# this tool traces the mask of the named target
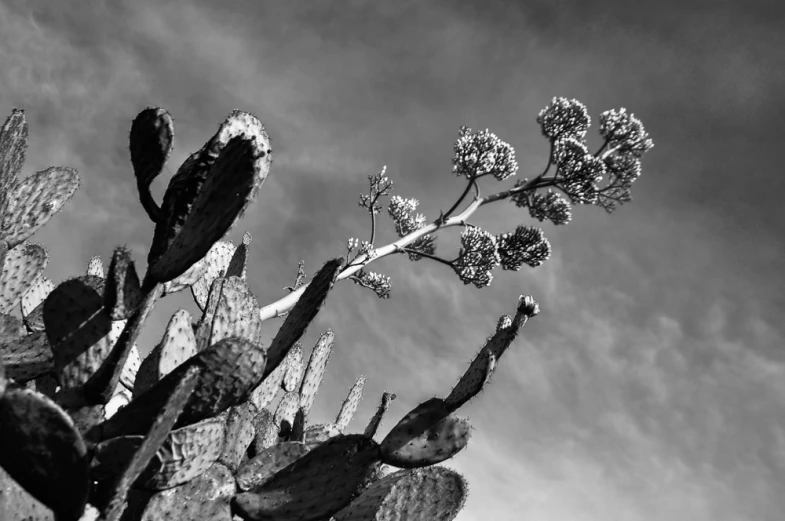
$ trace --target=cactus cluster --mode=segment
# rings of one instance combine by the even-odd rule
[[[140,280],[128,249],[117,247],[106,270],[99,256],[91,258],[85,274],[55,284],[43,274],[49,257],[43,247],[27,241],[78,188],[79,176],[69,168],[52,168],[18,180],[26,149],[27,126],[23,112],[15,109],[0,131],[0,511],[2,520],[227,520],[335,521],[450,520],[462,509],[468,490],[463,476],[439,465],[466,447],[473,427],[455,412],[485,387],[499,360],[528,319],[540,311],[532,297],[520,297],[514,316],[501,317],[494,332],[447,397],[427,399],[403,417],[379,442],[375,438],[394,394],[385,392],[362,434],[345,433],[362,396],[365,376],[358,377],[332,424],[308,425],[308,418],[335,342],[331,329],[321,334],[306,363],[301,340],[338,279],[350,277],[378,255],[372,248],[374,234],[352,261],[340,257],[327,262],[305,285],[302,262],[290,294],[279,302],[273,316],[286,316],[268,347],[261,343],[261,324],[271,315],[260,307],[247,282],[246,262],[251,236],[246,232],[240,245],[222,240],[255,196],[271,168],[271,146],[266,130],[253,115],[234,110],[202,148],[187,158],[170,181],[160,207],[150,193],[150,184],[161,172],[174,144],[172,116],[161,108],[147,108],[132,121],[130,153],[141,204],[155,225],[145,276]],[[202,314],[196,321],[182,308],[171,317],[160,342],[142,359],[135,340],[158,299],[189,287]],[[475,157],[464,142],[460,172],[476,187],[471,164],[500,178],[510,176],[515,156],[485,133],[483,143],[509,160],[500,171],[487,156]],[[434,252],[420,215],[405,229],[408,239],[389,251],[406,252],[415,260]],[[379,175],[363,205],[376,215],[379,196],[389,193],[387,178]],[[461,259],[484,254],[466,244]],[[448,212],[435,225],[448,226]]]

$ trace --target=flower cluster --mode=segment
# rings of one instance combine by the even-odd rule
[[[399,237],[404,237],[423,227],[425,224],[426,217],[422,214],[412,215],[419,203],[416,199],[405,199],[396,195],[391,198],[388,209],[389,214],[395,226],[396,231]],[[428,254],[433,254],[435,251],[435,238],[431,234],[427,234],[414,241],[409,245],[408,249],[417,251]],[[409,253],[410,260],[414,261],[421,260],[421,256],[413,253]]]
[[[554,97],[550,105],[542,110],[537,117],[537,121],[540,125],[543,135],[549,139],[554,141],[564,137],[572,137],[583,141],[590,124],[590,118],[586,106],[574,99],[569,100],[563,97]]]
[[[616,153],[612,153],[604,158],[604,161],[608,175],[608,185],[598,191],[598,199],[596,204],[604,209],[609,213],[613,212],[619,204],[623,204],[631,200],[630,190],[633,183],[641,174],[641,168],[640,159],[629,153],[624,154]]]
[[[514,149],[507,143],[501,140],[494,134],[486,130],[474,133],[468,127],[464,126],[460,130],[459,137],[454,146],[453,173],[472,179],[489,174],[493,175],[497,180],[502,181],[516,174],[518,167],[515,157]]]
[[[531,216],[542,222],[546,218],[550,220],[556,225],[560,225],[567,224],[572,218],[570,202],[565,199],[560,195],[549,189],[546,196],[536,192],[532,194],[525,192],[516,195],[513,200],[518,207],[528,207]]]
[[[362,269],[357,272],[357,274],[351,277],[354,282],[362,286],[373,290],[379,298],[390,298],[391,284],[390,277],[372,272],[366,272]]]
[[[500,235],[497,240],[500,260],[503,269],[507,270],[518,271],[524,263],[532,267],[537,267],[550,257],[551,247],[549,241],[545,238],[541,229],[522,225],[517,227],[514,233]]]
[[[465,284],[473,283],[476,287],[481,288],[490,285],[492,278],[491,270],[499,265],[501,261],[500,255],[497,251],[497,241],[495,236],[476,227],[468,227],[461,233],[461,241],[462,247],[459,252],[459,257],[452,262],[453,268]]]
[[[375,256],[375,250],[373,246],[370,242],[366,241],[361,241],[356,238],[351,238],[348,240],[347,247],[348,255],[352,255],[351,254],[353,250],[358,249],[357,256],[367,256],[369,260]]]
[[[412,215],[420,202],[415,199],[405,199],[397,195],[391,197],[388,208],[388,212],[394,223],[396,231],[399,237],[403,237],[421,228],[425,225],[425,216],[422,214]]]
[[[601,156],[608,178],[608,185],[597,191],[597,199],[595,203],[610,213],[618,206],[631,200],[630,190],[633,183],[641,174],[641,166],[640,159],[642,155],[653,147],[653,143],[639,120],[623,108],[618,110],[609,110],[600,115],[600,133],[606,140],[605,148],[609,148]]]
[[[409,250],[408,256],[411,261],[417,261],[423,258],[415,251],[423,254],[432,255],[435,253],[435,243],[436,237],[430,234],[426,234],[411,243],[407,248]]]
[[[597,199],[597,185],[602,179],[605,174],[605,165],[603,161],[590,154],[585,144],[574,138],[567,137],[559,139],[554,146],[553,160],[557,167],[560,180],[560,187],[570,198],[573,204],[594,204]]]
[[[380,172],[374,175],[369,175],[370,190],[370,194],[361,194],[360,199],[359,206],[368,209],[372,215],[376,215],[380,213],[383,208],[377,201],[380,197],[389,195],[394,183],[385,176],[386,170],[385,165]]]
[[[639,158],[647,151],[653,147],[653,142],[649,137],[640,120],[627,113],[625,108],[604,111],[600,116],[600,124],[599,133],[608,141],[608,145],[620,153],[629,153]]]

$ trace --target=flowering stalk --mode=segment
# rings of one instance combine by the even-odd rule
[[[501,182],[516,174],[518,167],[512,147],[487,130],[473,133],[466,127],[462,127],[454,147],[453,173],[466,178],[468,182],[462,194],[449,210],[426,226],[423,214],[413,215],[418,200],[392,196],[389,211],[400,239],[381,248],[374,248],[375,216],[382,208],[376,203],[382,195],[388,195],[392,184],[384,176],[385,170],[369,178],[371,185],[370,194],[361,196],[360,206],[368,209],[372,219],[371,241],[360,244],[356,238],[349,241],[347,259],[356,248],[357,253],[338,275],[336,280],[350,278],[356,283],[374,290],[382,298],[389,296],[389,278],[364,271],[364,267],[376,260],[395,253],[407,253],[412,261],[425,257],[452,267],[465,284],[472,283],[479,287],[488,286],[492,278],[491,270],[500,265],[507,270],[518,270],[522,265],[537,266],[550,256],[550,244],[539,229],[519,225],[514,232],[495,236],[470,225],[467,221],[479,207],[509,198],[519,207],[527,207],[531,216],[541,221],[547,218],[556,225],[567,224],[571,219],[571,204],[594,204],[611,213],[617,206],[630,200],[630,186],[640,175],[640,159],[653,145],[640,121],[624,109],[602,112],[599,131],[605,142],[595,154],[589,153],[584,139],[591,122],[586,107],[576,99],[553,98],[552,103],[538,114],[537,121],[550,146],[548,162],[542,173],[532,179],[519,180],[513,188],[482,197],[477,180],[490,175]],[[434,232],[453,226],[467,227],[461,237],[462,248],[457,259],[450,261],[434,256]],[[261,321],[280,316],[294,306],[307,286],[303,286],[281,299],[260,309]],[[452,215],[473,189],[474,200],[458,215]],[[563,192],[566,198],[550,190],[545,194],[535,193],[538,189],[552,187]],[[607,185],[600,187],[602,179],[607,179]],[[556,171],[549,176],[552,164]]]
[[[376,229],[376,223],[375,216],[382,211],[382,206],[377,203],[381,197],[389,195],[394,183],[385,176],[386,170],[386,166],[377,174],[368,176],[370,186],[368,195],[361,194],[359,206],[367,209],[371,218],[371,234],[369,244],[373,245],[375,239]]]
[[[336,281],[347,279],[375,260],[397,253],[402,249],[424,236],[435,232],[439,229],[466,225],[466,221],[482,206],[512,197],[514,195],[526,191],[555,185],[552,179],[544,180],[538,177],[519,186],[491,195],[477,198],[459,214],[443,220],[437,219],[425,226],[388,245],[375,249],[372,259],[367,255],[361,255],[353,260],[352,264],[337,275]],[[260,316],[263,321],[273,318],[292,309],[303,293],[308,285],[306,284],[277,301],[260,308]]]

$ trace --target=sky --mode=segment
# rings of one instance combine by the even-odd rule
[[[641,120],[656,146],[643,158],[643,176],[634,184],[633,201],[609,215],[598,207],[577,207],[567,227],[538,222],[508,201],[485,206],[475,214],[474,223],[496,234],[523,224],[541,226],[554,249],[541,267],[497,272],[490,288],[466,287],[448,267],[428,260],[412,264],[403,255],[382,259],[368,268],[392,278],[392,299],[384,300],[348,281],[339,282],[303,341],[307,353],[326,328],[334,330],[337,342],[310,421],[332,422],[346,393],[360,373],[367,376],[365,396],[348,432],[362,432],[385,389],[398,394],[379,433],[383,434],[420,401],[447,394],[503,314],[513,314],[519,294],[534,295],[541,308],[502,359],[488,388],[459,411],[475,426],[468,447],[445,465],[465,475],[471,491],[458,520],[775,521],[785,512],[785,287],[781,273],[785,219],[780,149],[785,127],[784,9],[774,1],[638,1],[597,1],[369,2],[209,2],[0,0],[0,112],[4,119],[14,107],[24,109],[31,129],[24,176],[53,165],[77,168],[83,185],[62,211],[32,238],[50,251],[46,275],[56,282],[84,273],[91,256],[99,254],[107,265],[115,246],[128,245],[142,274],[154,227],[138,201],[128,150],[130,121],[146,106],[164,106],[175,118],[175,148],[163,175],[152,186],[159,202],[170,177],[188,155],[202,146],[234,108],[251,112],[264,123],[272,139],[274,164],[256,201],[228,237],[237,244],[244,230],[252,233],[247,279],[261,305],[283,297],[302,259],[309,277],[328,259],[343,255],[348,238],[370,236],[369,218],[356,204],[371,175],[386,165],[397,195],[416,198],[430,220],[452,205],[465,186],[451,171],[452,148],[461,125],[492,131],[515,147],[521,179],[541,172],[549,147],[534,119],[555,95],[586,103],[594,124],[604,110],[625,107]],[[154,347],[175,310],[198,311],[188,292],[161,300],[138,343],[143,353]],[[458,251],[458,229],[439,231],[437,252],[448,258]],[[390,220],[381,216],[377,247],[397,239]],[[483,194],[512,186],[489,180]],[[601,144],[595,126],[589,129],[589,145]],[[281,320],[265,325],[272,339]]]

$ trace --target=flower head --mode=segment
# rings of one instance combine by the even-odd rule
[[[580,140],[584,139],[591,120],[586,107],[576,99],[569,99],[562,97],[554,97],[550,105],[542,110],[537,117],[537,121],[540,125],[543,135],[551,140],[556,140],[563,137],[572,137]]]
[[[585,144],[574,138],[569,137],[560,139],[555,143],[553,159],[557,167],[560,178],[560,187],[569,196],[573,203],[591,204],[597,201],[597,185],[602,179],[605,174],[605,165],[602,160],[590,154]]]
[[[541,229],[521,225],[517,227],[514,233],[500,235],[497,240],[501,264],[503,269],[507,270],[518,271],[524,263],[532,267],[538,266],[550,257],[551,247],[549,241],[545,238]]]
[[[370,194],[360,194],[359,206],[368,209],[372,215],[376,215],[380,213],[383,208],[378,202],[378,198],[389,195],[392,189],[393,183],[386,175],[386,167],[385,165],[379,173],[372,175],[368,175],[370,190]]]
[[[453,173],[460,176],[465,176],[469,179],[488,174],[493,175],[497,180],[502,181],[516,174],[518,167],[515,157],[514,149],[507,143],[501,140],[494,134],[486,130],[474,133],[469,128],[464,126],[460,129],[459,137],[454,146],[455,155],[453,159]]]
[[[617,206],[628,202],[632,199],[630,193],[632,184],[641,174],[641,164],[640,159],[630,152],[626,153],[615,152],[603,158],[608,176],[608,185],[598,191],[598,198],[596,204],[602,207],[609,213],[613,212]]]
[[[431,255],[435,255],[435,243],[436,237],[431,234],[426,234],[411,243],[407,249],[416,251],[424,254]],[[422,259],[422,255],[418,255],[417,253],[408,253],[408,256],[411,261],[417,261]]]
[[[571,204],[565,198],[549,189],[546,195],[536,192],[530,195],[523,191],[520,196],[514,199],[518,207],[528,207],[531,216],[541,221],[547,218],[552,221],[555,225],[562,225],[567,223],[572,219],[571,210]]]
[[[379,298],[390,298],[391,284],[390,277],[372,272],[366,272],[362,269],[357,272],[357,274],[351,278],[357,284],[373,290]]]
[[[600,116],[600,126],[599,131],[602,136],[607,140],[610,147],[617,150],[622,153],[627,152],[631,153],[637,157],[641,157],[644,153],[653,147],[653,141],[650,139],[641,122],[631,114],[627,113],[625,107],[618,110],[613,109],[602,113]]]
[[[400,237],[404,237],[416,231],[425,226],[426,220],[425,215],[421,214],[412,215],[419,203],[416,199],[405,199],[396,195],[391,198],[388,210],[390,216],[394,223],[396,231]],[[416,250],[428,254],[433,254],[435,251],[435,238],[431,234],[427,234],[414,241],[409,245],[409,249]],[[409,253],[409,259],[413,261],[421,260],[421,255]]]
[[[391,197],[388,208],[388,212],[394,224],[399,237],[403,237],[422,227],[425,223],[425,216],[420,214],[414,217],[411,215],[416,209],[419,203],[417,199],[405,199],[397,195]]]
[[[492,280],[491,270],[500,264],[501,260],[497,248],[497,242],[495,236],[476,227],[467,227],[461,235],[462,248],[460,249],[459,256],[452,264],[454,269],[465,284],[473,283],[476,287],[480,288],[488,286]]]

